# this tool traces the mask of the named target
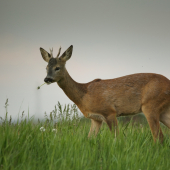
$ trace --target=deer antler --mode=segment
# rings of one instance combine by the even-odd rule
[[[61,45],[58,52],[58,53],[56,57],[57,59],[59,57],[61,50]]]
[[[53,56],[53,49],[54,48],[50,49],[50,54],[52,58]]]

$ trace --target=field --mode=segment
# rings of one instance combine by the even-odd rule
[[[119,119],[119,128],[120,134],[116,137],[112,134],[110,132],[106,124],[103,124],[101,129],[97,137],[87,138],[90,126],[90,120],[82,119],[78,116],[78,111],[75,105],[68,105],[62,108],[59,103],[50,114],[50,116],[45,115],[44,120],[35,121],[33,118],[29,118],[29,113],[24,116],[24,112],[15,124],[8,116],[7,107],[8,105],[6,101],[6,118],[1,118],[0,131],[0,169],[9,170],[19,169],[26,170],[95,170],[149,170],[170,170],[170,130],[161,124],[165,139],[162,145],[159,142],[153,143],[151,133],[148,125],[145,120],[139,121],[124,121],[124,119]]]

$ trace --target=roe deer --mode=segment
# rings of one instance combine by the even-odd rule
[[[73,51],[73,47],[72,45],[60,56],[61,47],[59,50],[57,57],[53,58],[53,54],[51,49],[50,54],[42,48],[40,48],[41,55],[46,62],[48,62],[47,68],[47,75],[44,81],[48,84],[56,82],[59,86],[65,93],[79,108],[86,118],[91,118],[91,127],[88,136],[89,137],[95,132],[96,136],[101,126],[103,121],[107,123],[111,131],[118,133],[117,122],[116,117],[129,115],[133,115],[138,113],[143,112],[149,124],[153,136],[154,142],[158,138],[162,143],[163,139],[163,135],[160,126],[159,121],[161,122],[169,128],[170,128],[170,80],[163,76],[158,74],[150,73],[141,73],[129,75],[118,78],[105,80],[97,79],[85,84],[78,83],[71,78],[65,67],[66,61],[70,59]]]

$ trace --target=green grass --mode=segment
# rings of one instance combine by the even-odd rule
[[[141,124],[139,123],[119,121],[119,128],[120,134],[116,139],[110,132],[105,123],[103,125],[97,137],[94,137],[90,139],[87,138],[90,126],[90,121],[78,118],[77,109],[75,105],[70,106],[68,105],[63,108],[59,105],[51,112],[49,118],[46,113],[44,120],[35,122],[35,120],[24,117],[16,123],[12,123],[11,119],[6,118],[2,119],[0,127],[0,169],[9,170],[17,169],[28,170],[81,170],[98,170],[102,169],[107,170],[151,170],[166,170],[170,169],[170,130],[164,127],[162,127],[165,138],[163,144],[153,142],[149,127],[146,123]],[[45,131],[40,131],[41,126],[45,128]],[[57,128],[57,132],[51,130]],[[70,114],[74,116],[70,119]]]

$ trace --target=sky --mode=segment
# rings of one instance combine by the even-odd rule
[[[57,0],[45,0],[41,1],[35,0],[7,0],[1,1],[0,10],[0,77],[1,81],[0,86],[0,116],[4,118],[5,112],[4,104],[7,98],[9,99],[8,113],[14,119],[21,115],[22,111],[27,115],[29,109],[29,115],[38,118],[42,118],[45,112],[50,113],[59,101],[62,105],[72,103],[57,84],[45,85],[39,90],[36,88],[43,83],[46,76],[46,67],[47,63],[42,59],[39,49],[41,47],[48,51],[53,47],[54,51],[54,55],[57,55],[60,45],[62,54],[70,45],[73,45],[73,53],[71,59],[66,63],[66,67],[69,73],[74,80],[81,83],[85,83],[97,78],[106,79],[110,79],[136,73],[158,73],[163,75],[170,79],[170,1],[168,0],[116,0]]]

